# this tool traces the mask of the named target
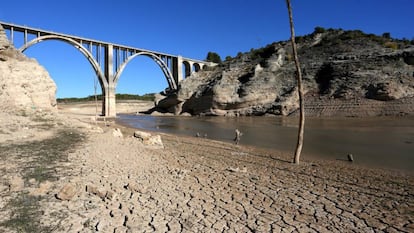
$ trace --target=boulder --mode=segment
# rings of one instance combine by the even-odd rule
[[[162,140],[160,135],[154,135],[154,136],[149,133],[141,131],[135,131],[134,133],[134,137],[141,141],[143,145],[156,149],[163,149],[164,147]]]
[[[160,135],[156,135],[149,137],[148,140],[144,140],[143,143],[145,145],[150,147],[155,148],[163,149],[164,147],[162,140]]]
[[[148,140],[151,136],[151,134],[146,132],[140,131],[135,131],[134,133],[134,137],[142,141]]]

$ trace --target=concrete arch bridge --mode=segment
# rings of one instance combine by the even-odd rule
[[[213,63],[154,51],[137,48],[116,44],[59,33],[3,22],[0,23],[9,36],[9,40],[14,44],[15,36],[15,32],[19,32],[24,35],[23,45],[18,49],[22,52],[34,45],[43,41],[52,40],[58,40],[68,43],[78,49],[87,59],[96,73],[102,90],[103,100],[102,115],[108,117],[116,117],[116,85],[123,71],[130,61],[139,56],[145,56],[149,57],[155,61],[161,69],[168,83],[170,90],[175,91],[178,87],[178,83],[194,71],[196,72],[202,69],[206,66],[213,66],[217,64]]]

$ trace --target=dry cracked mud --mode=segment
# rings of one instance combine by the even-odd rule
[[[16,147],[2,145],[0,149],[15,156],[2,156],[1,168],[4,175],[0,192],[2,199],[0,207],[2,214],[0,221],[0,230],[6,232],[414,232],[414,180],[411,174],[359,167],[340,161],[307,161],[305,157],[301,165],[291,165],[289,155],[273,151],[224,143],[201,138],[181,137],[162,134],[165,149],[150,149],[131,136],[134,130],[121,127],[124,138],[114,138],[110,127],[104,127],[104,133],[88,132],[86,136],[70,130],[56,134],[54,140],[46,139],[31,147],[24,145]],[[44,156],[49,151],[45,148],[61,148],[53,152],[61,155],[56,163],[50,163],[44,171],[48,178],[43,180],[29,172],[31,164],[42,149]],[[24,183],[20,191],[12,191],[13,181],[10,174],[21,174]],[[33,159],[21,158],[22,154],[33,155]],[[59,142],[59,136],[67,139]],[[9,209],[13,205],[21,208]]]

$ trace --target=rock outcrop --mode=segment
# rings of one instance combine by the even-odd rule
[[[346,31],[329,29],[323,33],[315,33],[297,39],[306,95],[305,107],[307,102],[314,106],[329,106],[337,103],[348,105],[358,102],[361,107],[365,105],[373,106],[372,101],[385,101],[391,105],[393,101],[402,101],[410,106],[395,110],[384,112],[373,109],[374,115],[393,114],[414,114],[413,100],[414,94],[414,47],[410,42],[372,35],[365,34],[360,31]],[[156,110],[178,114],[189,113],[193,115],[221,115],[226,116],[271,114],[276,115],[288,115],[295,114],[298,109],[298,98],[296,84],[295,69],[291,53],[291,46],[289,42],[285,41],[271,44],[266,47],[241,54],[234,58],[227,60],[218,66],[196,73],[181,82],[179,91],[159,101]],[[316,111],[307,107],[308,112],[314,115],[334,115],[342,112]],[[358,107],[348,115],[357,116]]]
[[[27,58],[27,57],[17,50],[14,47],[8,40],[4,30],[0,24],[0,105],[3,112],[23,113],[25,114],[36,111],[57,111],[55,93],[56,95],[56,85],[47,72],[36,60]]]

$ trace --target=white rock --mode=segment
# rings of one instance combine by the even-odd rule
[[[120,129],[118,128],[115,129],[114,128],[112,133],[114,137],[119,138],[123,138],[123,135]]]

